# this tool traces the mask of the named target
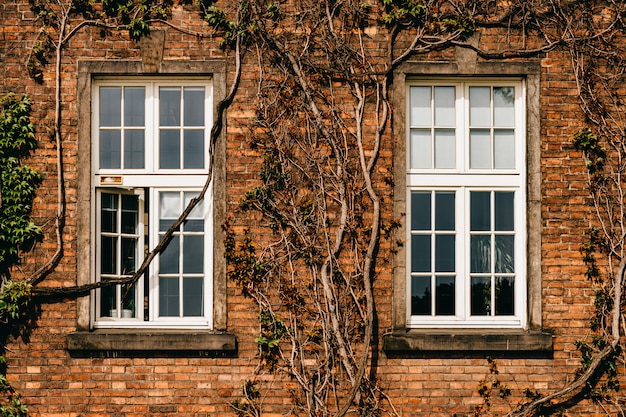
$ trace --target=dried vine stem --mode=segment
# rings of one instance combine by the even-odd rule
[[[232,82],[227,96],[217,104],[216,118],[211,129],[211,141],[209,145],[209,155],[207,179],[202,189],[198,195],[190,200],[188,204],[176,220],[163,235],[157,244],[145,257],[142,263],[132,276],[124,278],[96,282],[82,285],[62,287],[34,287],[32,293],[39,297],[51,296],[56,297],[70,297],[85,294],[92,290],[118,284],[132,284],[142,277],[156,256],[164,251],[173,235],[185,221],[191,212],[204,197],[210,186],[213,178],[215,146],[221,135],[224,125],[225,112],[232,103],[237,92],[241,78],[241,64],[242,56],[240,36],[236,36],[234,44],[234,52],[235,68]],[[62,104],[61,97],[62,51],[81,27],[94,26],[112,29],[119,29],[123,26],[104,24],[98,21],[81,21],[66,35],[70,7],[64,7],[59,32],[59,38],[55,50],[56,57],[55,74],[55,136],[57,148],[58,194],[58,210],[56,220],[57,250],[49,261],[29,278],[28,282],[34,285],[39,282],[54,269],[63,256],[63,248],[61,236],[65,217],[65,189],[62,172],[63,173],[61,119],[61,110]],[[154,19],[149,22],[162,22],[162,19]],[[180,28],[181,32],[189,34],[185,29]],[[170,24],[167,26],[178,29],[175,25]]]

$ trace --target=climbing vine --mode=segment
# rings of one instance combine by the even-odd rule
[[[22,280],[12,280],[10,275],[11,269],[19,265],[21,254],[31,249],[34,244],[42,238],[41,229],[33,223],[30,217],[36,189],[41,180],[41,175],[23,162],[37,146],[34,126],[30,119],[31,107],[28,97],[18,98],[12,94],[8,94],[0,99],[0,391],[4,397],[0,404],[0,416],[24,416],[27,408],[21,403],[19,395],[14,392],[6,377],[6,362],[4,354],[7,337],[28,323],[28,317],[31,286]]]
[[[61,93],[63,52],[83,27],[99,27],[103,36],[120,30],[135,40],[148,33],[152,24],[165,24],[174,5],[195,4],[210,33],[222,36],[220,47],[237,61],[236,76],[226,100],[220,103],[212,137],[218,141],[223,124],[223,114],[237,93],[243,55],[254,56],[258,75],[254,117],[248,146],[263,159],[257,185],[244,195],[238,208],[247,220],[256,221],[268,233],[237,235],[227,223],[225,246],[230,278],[258,307],[258,367],[243,388],[243,398],[231,405],[238,415],[262,415],[263,373],[280,374],[295,382],[289,413],[308,416],[345,415],[352,411],[366,417],[395,412],[378,380],[374,351],[379,333],[374,293],[381,268],[395,249],[394,232],[401,220],[389,218],[380,206],[391,201],[391,165],[382,155],[391,151],[389,127],[393,113],[389,92],[395,69],[409,59],[440,57],[454,47],[471,51],[482,60],[532,58],[554,50],[570,54],[581,106],[588,125],[573,136],[573,145],[585,157],[592,205],[597,216],[582,254],[588,266],[587,274],[597,291],[590,340],[577,342],[583,367],[563,389],[547,395],[528,390],[525,401],[512,407],[511,415],[528,416],[566,407],[579,398],[593,398],[601,404],[612,403],[622,335],[621,318],[625,239],[624,178],[626,147],[622,91],[624,61],[623,4],[619,1],[512,2],[383,0],[379,2],[294,0],[289,2],[250,0],[227,3],[223,8],[216,1],[132,0],[29,0],[33,11],[42,24],[27,64],[28,73],[39,83],[45,83],[44,70],[54,65],[55,105],[51,134],[56,147],[57,209],[55,214],[57,249],[48,262],[24,281],[12,283],[8,274],[18,263],[20,250],[28,250],[43,234],[28,218],[38,174],[20,164],[34,147],[32,124],[20,125],[28,119],[29,101],[6,98],[6,106],[24,112],[0,140],[0,162],[3,168],[0,209],[0,274],[4,282],[0,299],[0,320],[18,319],[27,308],[28,292],[78,295],[102,284],[57,290],[36,288],[55,269],[63,254],[62,233],[66,218]],[[490,396],[509,398],[510,389],[500,384],[495,363],[490,363],[490,379],[478,388],[486,406],[476,412],[488,413]],[[194,200],[131,279],[138,278],[198,201]],[[476,41],[478,35],[498,31],[506,34],[487,47]],[[17,416],[24,412],[18,396],[12,396],[9,405]],[[19,156],[3,157],[5,142],[21,150]],[[5,221],[14,231],[5,235]],[[10,208],[19,197],[25,201]]]

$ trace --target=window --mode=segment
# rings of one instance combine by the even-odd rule
[[[94,212],[92,246],[95,256],[95,267],[92,272],[95,281],[119,281],[132,276],[143,260],[145,254],[155,247],[163,235],[183,211],[191,199],[197,196],[206,182],[212,107],[212,84],[203,80],[193,81],[165,78],[150,82],[134,79],[103,79],[94,80],[92,94],[92,160]],[[92,302],[92,318],[94,327],[199,327],[212,327],[212,297],[213,209],[210,189],[205,198],[196,206],[180,229],[176,231],[164,252],[154,260],[146,274],[133,285],[118,284],[105,287],[97,291]]]
[[[427,327],[524,327],[526,322],[526,185],[525,91],[522,79],[494,81],[446,80],[433,82],[413,81],[407,82],[407,256],[407,326],[412,328]]]

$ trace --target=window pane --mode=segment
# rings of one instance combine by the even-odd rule
[[[514,192],[495,192],[495,231],[514,231]]]
[[[505,126],[509,127],[514,126],[515,122],[514,104],[515,92],[513,87],[494,87],[494,126]]]
[[[411,230],[431,230],[431,192],[411,192]]]
[[[435,235],[435,272],[455,272],[455,235]]]
[[[470,304],[471,315],[491,315],[491,287],[490,278],[486,277],[471,277],[471,297]]]
[[[431,168],[432,164],[432,147],[431,130],[413,129],[411,132],[411,163],[410,161],[411,168],[417,168],[424,169]]]
[[[431,287],[431,281],[430,277],[411,277],[411,315],[431,315],[431,296],[432,292]]]
[[[448,276],[442,277],[436,277],[436,282],[435,315],[455,315],[455,277],[450,277]]]
[[[410,88],[411,126],[431,126],[432,121],[431,112],[431,87],[419,87],[415,86]]]
[[[122,195],[121,231],[122,233],[133,234],[137,234],[138,214],[138,196],[134,195]]]
[[[490,87],[469,87],[469,96],[470,126],[475,127],[491,127],[491,96]]]
[[[204,126],[204,88],[200,87],[196,87],[192,88],[184,88],[184,126]]]
[[[132,318],[136,317],[136,308],[135,304],[136,296],[136,288],[135,283],[129,287],[129,285],[124,285],[120,286],[122,296],[125,296],[122,302],[122,310],[121,314],[122,318]]]
[[[199,169],[204,168],[204,130],[186,130],[184,133],[184,169]]]
[[[117,217],[118,199],[118,195],[113,194],[109,194],[103,193],[101,196],[101,219],[100,232],[117,232]]]
[[[494,130],[494,167],[497,169],[510,169],[515,168],[515,139],[513,130],[505,129],[507,130]]]
[[[159,104],[160,126],[181,126],[181,95],[180,88],[170,88],[160,87],[160,100]]]
[[[470,231],[486,231],[491,230],[491,221],[490,217],[491,209],[491,192],[470,192]]]
[[[101,248],[100,252],[101,256],[101,264],[100,273],[112,275],[117,273],[116,267],[117,263],[117,237],[101,236],[100,243],[101,241]]]
[[[100,130],[100,147],[99,151],[100,155],[100,168],[118,169],[121,168],[121,130]]]
[[[435,126],[455,126],[456,122],[455,117],[455,87],[447,86],[442,87],[434,87]]]
[[[180,168],[180,131],[176,130],[160,130],[159,151],[159,167],[162,169],[176,169]]]
[[[116,286],[108,286],[101,288],[100,293],[100,317],[117,317],[116,302]]]
[[[179,273],[180,269],[180,261],[179,257],[180,253],[180,236],[174,236],[170,241],[164,251],[160,254],[159,259],[159,270],[161,274],[175,274]]]
[[[99,104],[99,122],[100,126],[113,127],[117,127],[121,126],[121,87],[100,87]]]
[[[496,277],[495,309],[495,315],[515,315],[514,294],[514,277]]]
[[[204,236],[195,236],[197,235],[190,236],[188,235],[184,237],[183,260],[183,273],[190,274],[198,273],[200,274],[204,272],[203,264],[204,262]]]
[[[179,192],[160,192],[160,219],[169,218],[177,218],[181,213],[181,208],[180,199],[181,197]]]
[[[470,269],[471,273],[491,273],[491,235],[474,235],[470,237]]]
[[[124,126],[145,126],[145,95],[143,87],[126,87],[124,90]]]
[[[451,192],[437,192],[435,195],[435,229],[439,231],[445,230],[450,231],[455,230],[455,193]]]
[[[184,231],[187,232],[203,232],[204,230],[204,220],[196,220],[190,219],[192,220],[186,220],[183,226]]]
[[[495,235],[495,273],[514,273],[514,235]]]
[[[136,261],[136,249],[137,239],[133,238],[121,238],[121,275],[129,275],[135,273]]]
[[[188,217],[190,219],[194,218],[197,219],[203,219],[204,217],[203,212],[204,214],[204,200],[198,202],[198,203],[190,213]],[[191,200],[200,194],[197,192],[184,192],[184,207],[188,206]]]
[[[411,272],[431,272],[431,235],[413,235],[411,242]]]
[[[442,169],[455,168],[455,131],[452,129],[435,129],[435,168]]]
[[[491,168],[491,140],[490,131],[486,129],[470,129],[470,168],[475,169],[487,169]]]
[[[183,316],[188,317],[197,317],[203,315],[203,278],[183,278]]]
[[[179,278],[161,278],[159,280],[159,317],[179,317],[179,299],[180,295],[179,286]]]
[[[124,151],[124,168],[129,169],[140,169],[144,168],[144,130],[125,130]]]

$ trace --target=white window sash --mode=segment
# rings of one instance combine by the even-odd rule
[[[419,169],[411,167],[411,107],[410,100],[407,100],[407,195],[406,259],[407,265],[407,295],[406,299],[407,321],[408,328],[524,328],[526,324],[526,297],[527,293],[526,260],[526,195],[525,120],[525,91],[522,80],[509,79],[476,81],[472,80],[449,80],[430,80],[410,81],[407,86],[407,98],[411,86],[456,86],[456,167],[452,169]],[[515,191],[514,217],[515,253],[514,316],[470,316],[470,300],[471,290],[470,267],[469,196],[471,191]],[[412,191],[455,191],[456,195],[455,223],[457,240],[455,257],[456,269],[455,302],[455,316],[437,316],[433,315],[411,316],[411,227],[409,222],[411,210],[410,201]],[[469,140],[469,86],[487,86],[491,88],[502,86],[515,86],[515,169],[470,169]],[[490,106],[493,110],[493,99]]]

